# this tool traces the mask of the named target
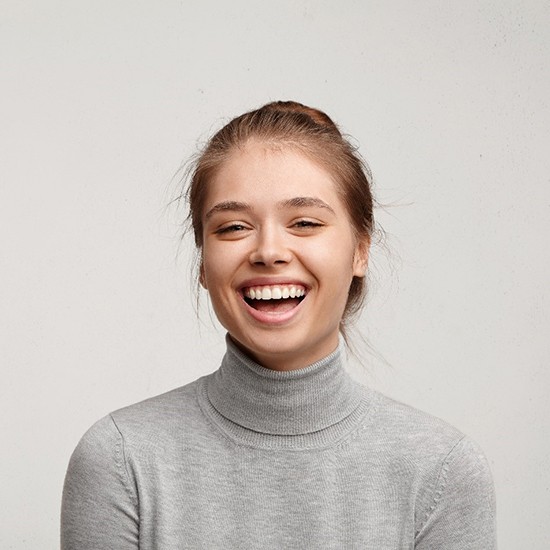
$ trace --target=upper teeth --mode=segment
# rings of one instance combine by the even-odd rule
[[[294,285],[286,286],[277,285],[276,286],[247,287],[244,291],[244,296],[251,299],[264,300],[293,298],[305,296],[306,291],[303,287]]]

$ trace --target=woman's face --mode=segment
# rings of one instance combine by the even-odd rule
[[[338,344],[339,327],[353,276],[363,276],[366,270],[368,243],[357,243],[350,220],[329,173],[305,156],[289,148],[274,150],[260,142],[249,142],[244,149],[235,150],[209,184],[203,215],[203,257],[201,269],[201,284],[208,290],[216,315],[237,345],[263,366],[278,370],[291,370],[309,365],[334,351]]]

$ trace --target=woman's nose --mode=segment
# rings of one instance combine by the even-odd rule
[[[278,264],[287,264],[292,258],[292,253],[288,245],[287,239],[277,229],[268,229],[259,231],[249,258],[251,264],[258,265],[272,266]]]

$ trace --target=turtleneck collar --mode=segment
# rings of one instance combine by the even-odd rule
[[[357,414],[365,394],[364,389],[348,375],[343,366],[343,344],[328,356],[304,368],[291,371],[276,371],[262,367],[248,357],[227,337],[227,351],[218,370],[207,378],[205,390],[209,403],[222,417],[239,426],[257,433],[278,436],[296,436],[310,434],[328,429]]]

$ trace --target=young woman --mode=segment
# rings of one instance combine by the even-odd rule
[[[188,191],[190,218],[200,256],[200,283],[207,291],[218,319],[227,330],[227,351],[218,370],[184,387],[113,413],[90,428],[71,457],[64,490],[61,533],[63,550],[112,549],[256,549],[489,550],[495,548],[494,501],[491,477],[483,454],[471,440],[442,421],[387,398],[354,382],[345,372],[341,333],[360,307],[365,292],[364,279],[374,221],[369,172],[327,114],[294,102],[275,102],[232,120],[213,137],[196,163]]]

